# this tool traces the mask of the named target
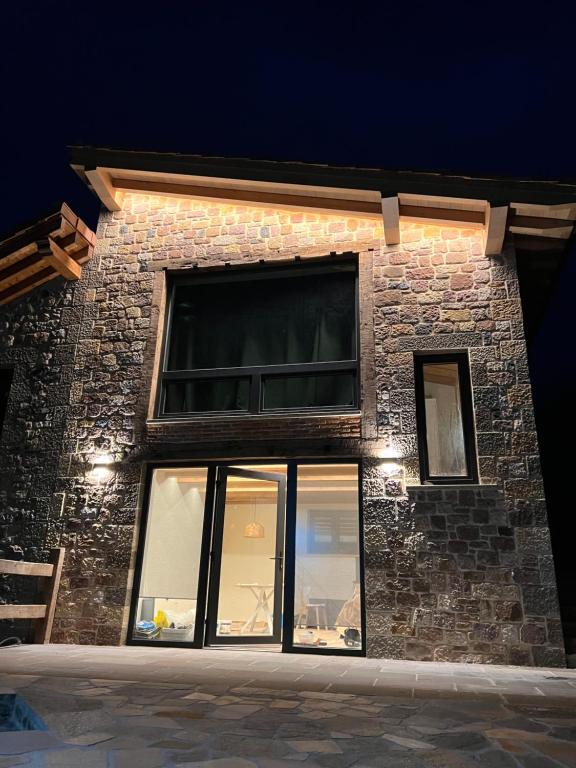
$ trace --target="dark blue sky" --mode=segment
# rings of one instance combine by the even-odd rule
[[[0,232],[33,216],[60,199],[67,199],[92,221],[97,207],[66,165],[65,144],[76,143],[401,168],[442,169],[536,177],[576,177],[571,105],[575,70],[572,53],[574,13],[550,3],[533,13],[522,4],[383,2],[365,4],[317,2],[298,3],[118,2],[113,4],[24,0],[1,10],[0,80],[3,94],[0,128],[5,151],[0,173],[3,203],[0,209]]]
[[[445,170],[539,178],[576,178],[576,154],[573,123],[575,3],[471,3],[396,2],[343,3],[309,0],[305,3],[179,2],[100,3],[63,0],[22,0],[3,5],[0,14],[0,137],[2,141],[0,233],[38,215],[53,204],[65,200],[93,226],[99,209],[95,200],[68,167],[65,146],[70,143],[398,168]],[[555,539],[572,547],[575,533],[572,493],[565,480],[573,474],[573,455],[561,447],[573,431],[576,369],[572,328],[576,254],[572,253],[531,354]]]

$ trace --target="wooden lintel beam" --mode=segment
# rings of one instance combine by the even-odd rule
[[[486,256],[498,255],[502,252],[506,231],[509,207],[506,205],[493,206],[488,203],[485,214],[484,251]]]
[[[516,227],[540,230],[555,229],[565,229],[573,226],[576,222],[569,219],[565,219],[542,217],[521,215],[512,213],[508,220],[509,227]]]
[[[437,207],[400,204],[399,209],[399,213],[401,217],[422,219],[438,220],[466,224],[484,224],[484,212],[480,211],[455,208],[445,208]]]
[[[400,208],[397,196],[381,198],[381,209],[383,220],[385,242],[387,246],[400,243],[400,224],[399,220],[400,214]]]
[[[51,238],[49,238],[50,252],[44,256],[45,260],[60,274],[67,279],[72,280],[76,280],[80,278],[82,273],[82,267],[62,248]]]
[[[324,197],[312,195],[293,194],[242,189],[237,189],[142,180],[138,179],[112,179],[113,188],[134,191],[140,191],[152,194],[180,196],[190,196],[242,204],[255,203],[259,205],[291,207],[298,208],[308,208],[347,213],[370,214],[375,216],[380,214],[380,204],[374,201]]]
[[[118,195],[117,191],[112,184],[109,176],[102,168],[94,168],[92,169],[85,169],[85,174],[95,192],[107,209],[111,211],[118,211],[122,209],[118,199]]]

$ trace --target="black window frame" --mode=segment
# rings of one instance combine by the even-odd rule
[[[358,254],[347,253],[324,261],[317,260],[314,264],[303,265],[298,261],[290,264],[229,267],[225,269],[188,270],[186,275],[182,270],[167,271],[168,291],[161,359],[157,377],[155,418],[165,421],[203,419],[209,417],[234,417],[301,414],[357,413],[360,408],[360,339]],[[313,363],[186,370],[167,370],[169,355],[175,295],[178,286],[212,283],[225,283],[299,276],[344,271],[354,271],[355,358],[350,360]],[[354,401],[352,405],[345,405],[279,408],[264,408],[264,381],[271,378],[313,375],[318,376],[349,372],[353,375]],[[184,412],[165,412],[166,383],[182,381],[221,380],[228,378],[242,379],[249,378],[249,404],[247,410],[202,411]]]
[[[287,481],[285,505],[284,599],[283,612],[282,652],[326,656],[365,657],[367,653],[366,590],[363,490],[364,464],[358,457],[341,455],[329,458],[287,458],[280,456],[274,458],[272,463],[287,464]],[[211,647],[210,636],[210,619],[213,614],[208,606],[210,570],[214,556],[212,533],[219,482],[218,473],[219,468],[253,468],[271,463],[270,459],[253,460],[240,457],[235,460],[220,461],[215,460],[144,462],[144,492],[139,506],[140,518],[135,564],[132,582],[127,632],[125,644],[129,646],[192,648]],[[351,648],[331,648],[294,644],[294,614],[297,547],[298,469],[305,465],[355,464],[358,468],[358,545],[361,606],[361,647],[357,649]],[[156,469],[178,469],[199,467],[208,469],[205,501],[204,524],[202,536],[197,613],[204,620],[196,621],[193,641],[147,640],[133,637],[138,610],[150,506],[153,474]]]
[[[420,476],[422,484],[444,485],[465,484],[473,484],[478,483],[478,471],[473,403],[469,361],[467,352],[443,352],[441,353],[414,353],[414,360],[417,432],[420,466]],[[462,416],[463,438],[467,471],[466,475],[448,476],[430,475],[427,436],[425,395],[424,376],[424,365],[435,363],[456,363],[458,368],[460,400]]]

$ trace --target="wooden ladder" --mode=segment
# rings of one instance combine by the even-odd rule
[[[36,620],[34,635],[34,643],[44,644],[50,642],[52,628],[65,551],[65,548],[55,548],[50,550],[49,563],[38,563],[0,559],[0,575],[5,574],[42,577],[46,580],[41,592],[43,600],[42,604],[0,604],[0,620],[11,619],[31,619]]]

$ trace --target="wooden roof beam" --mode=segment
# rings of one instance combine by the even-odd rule
[[[110,176],[104,169],[96,167],[91,169],[85,168],[85,174],[94,191],[109,211],[117,211],[121,210],[121,192],[113,186]]]
[[[82,273],[82,268],[75,260],[71,258],[67,252],[62,248],[51,238],[48,238],[49,243],[50,253],[44,255],[46,262],[52,266],[60,275],[69,280],[76,280],[80,278]]]

